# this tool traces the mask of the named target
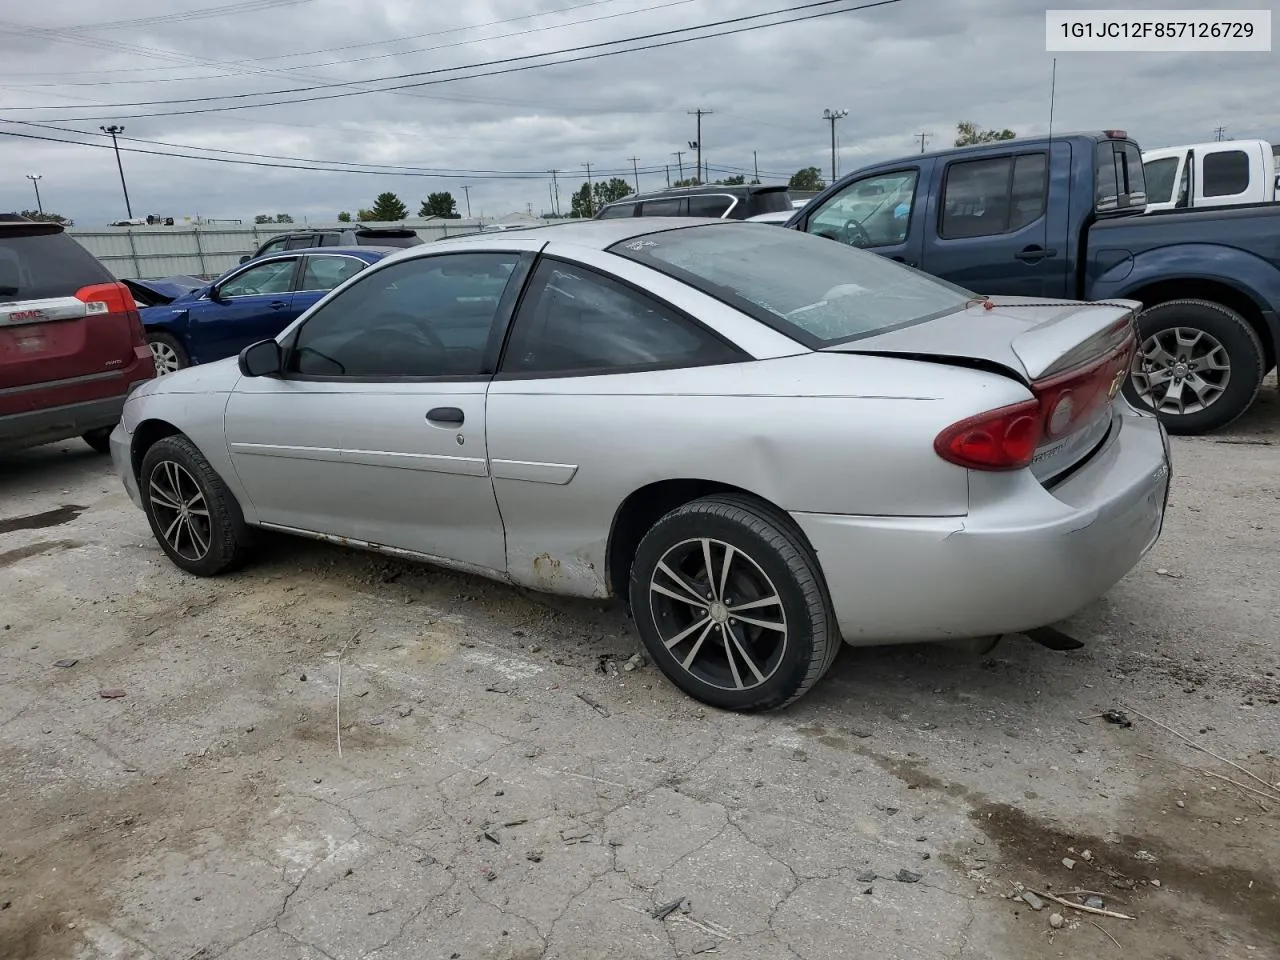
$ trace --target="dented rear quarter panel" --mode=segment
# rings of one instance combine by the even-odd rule
[[[550,592],[602,597],[609,594],[605,564],[609,534],[619,507],[637,489],[665,480],[707,480],[743,489],[788,511],[879,516],[963,516],[968,510],[968,472],[941,460],[932,449],[936,434],[959,419],[1030,396],[1020,383],[994,374],[894,358],[808,353],[796,356],[694,369],[585,377],[496,381],[490,387],[487,408],[488,455],[507,540],[508,573],[512,581]]]

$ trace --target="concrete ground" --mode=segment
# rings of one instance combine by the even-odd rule
[[[783,713],[745,717],[699,708],[649,667],[621,668],[638,647],[618,607],[549,599],[489,582],[302,541],[274,540],[249,570],[214,582],[183,576],[165,560],[105,461],[75,441],[8,456],[0,470],[0,957],[9,960],[394,960],[719,957],[746,960],[1119,958],[1249,960],[1280,957],[1279,808],[1280,751],[1280,593],[1280,401],[1273,383],[1256,410],[1227,434],[1175,441],[1175,483],[1164,537],[1151,556],[1109,595],[1066,626],[1088,646],[1065,654],[1012,638],[986,654],[939,648],[847,650],[814,693]],[[1021,887],[1075,902],[1092,890],[1113,917],[1011,899]],[[1188,746],[1174,730],[1260,778]],[[1113,708],[1128,712],[1131,728],[1097,716]]]

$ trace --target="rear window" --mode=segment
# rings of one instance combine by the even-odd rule
[[[63,232],[38,224],[27,226],[0,225],[0,302],[72,296],[81,287],[111,282],[115,279],[91,254]]]
[[[1206,154],[1203,163],[1203,192],[1205,197],[1235,196],[1245,192],[1249,185],[1249,157],[1244,151],[1231,150]]]
[[[755,214],[789,211],[794,209],[789,190],[767,190],[751,194],[750,204]]]
[[[355,234],[356,245],[367,245],[393,247],[401,248],[413,246],[423,243],[422,239],[415,232],[406,230],[381,232],[371,231],[360,231]]]
[[[635,203],[620,203],[618,204],[613,204],[604,208],[599,215],[599,219],[626,218],[633,217],[635,213]]]
[[[644,201],[641,205],[641,216],[678,216],[687,215],[688,203],[685,198],[669,198]]]
[[[654,233],[611,246],[612,253],[644,264],[731,305],[805,345],[815,349],[922,322],[963,309],[972,293],[872,254],[808,234],[787,230],[762,230],[756,225],[729,223]]]
[[[1167,203],[1173,198],[1174,182],[1177,173],[1180,158],[1176,156],[1161,158],[1144,163],[1144,175],[1147,191],[1147,195],[1149,203]]]
[[[1096,165],[1097,175],[1095,201],[1095,210],[1100,213],[1112,212],[1138,207],[1145,207],[1147,201],[1144,172],[1140,153],[1136,144],[1128,141],[1104,141],[1099,143],[1096,152]]]
[[[727,195],[702,195],[688,197],[688,216],[701,217],[721,218],[734,206],[735,198]]]

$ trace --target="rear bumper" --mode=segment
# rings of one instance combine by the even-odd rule
[[[0,450],[13,450],[36,446],[80,436],[89,431],[114,425],[119,421],[126,398],[123,394],[112,397],[8,414],[0,416]]]
[[[792,514],[817,551],[844,639],[853,645],[979,637],[1024,631],[1063,620],[1102,595],[1134,567],[1159,538],[1171,479],[1168,440],[1157,420],[1117,405],[1111,435],[1085,467],[1049,491],[1027,473],[972,475],[970,514],[960,518],[898,518]]]

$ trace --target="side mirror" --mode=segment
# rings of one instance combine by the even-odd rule
[[[222,302],[223,299],[220,293],[218,285],[213,284],[208,287],[207,295],[209,299],[214,302]]]
[[[252,259],[251,255],[244,255],[239,259],[239,263],[242,264],[246,263]]]
[[[239,353],[238,362],[240,372],[247,377],[279,376],[283,367],[283,354],[277,340],[262,340],[245,348]]]

